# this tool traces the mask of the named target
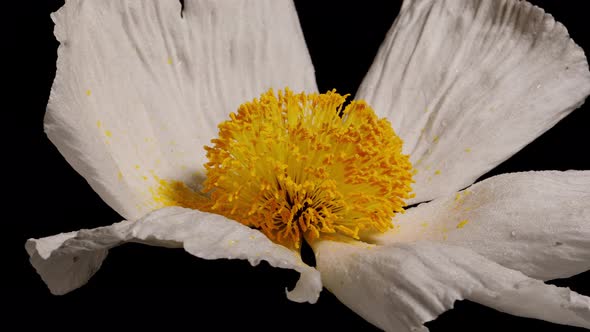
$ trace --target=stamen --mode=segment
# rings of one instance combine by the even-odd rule
[[[211,141],[213,147],[205,147],[209,161],[206,165],[207,179],[204,184],[204,191],[210,198],[198,194],[199,200],[169,199],[181,205],[220,214],[249,226],[258,228],[271,239],[288,247],[299,248],[303,237],[310,241],[329,234],[337,234],[356,239],[362,232],[373,231],[383,232],[393,227],[392,220],[393,216],[404,211],[404,200],[411,197],[412,168],[407,155],[402,154],[402,142],[386,119],[378,119],[372,109],[363,101],[353,101],[342,111],[346,97],[333,91],[323,94],[295,94],[288,89],[275,95],[272,89],[259,98],[240,106],[237,113],[230,114],[230,120],[219,124],[219,137]],[[178,190],[186,191],[186,187],[176,185]]]

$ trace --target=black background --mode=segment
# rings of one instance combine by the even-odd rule
[[[246,261],[200,260],[182,251],[131,244],[113,249],[99,272],[82,288],[64,296],[52,296],[30,265],[24,247],[26,238],[47,236],[62,232],[111,224],[122,219],[105,204],[64,160],[43,133],[42,120],[55,70],[57,43],[52,35],[53,25],[48,14],[61,6],[61,1],[36,1],[6,14],[11,29],[5,29],[4,55],[10,59],[4,62],[10,105],[5,109],[3,145],[9,158],[4,157],[3,191],[10,199],[3,199],[4,246],[2,262],[2,302],[7,306],[0,315],[2,320],[14,318],[23,331],[35,328],[68,330],[134,327],[138,329],[179,328],[190,330],[258,330],[262,331],[293,330],[318,331],[323,330],[372,331],[377,329],[349,310],[325,289],[316,305],[291,303],[285,298],[284,289],[293,286],[298,276],[296,272],[271,268],[265,263],[253,268]],[[401,1],[300,1],[296,5],[314,65],[320,92],[335,88],[341,93],[354,93],[370,65],[379,45],[398,12]],[[532,170],[590,169],[588,127],[590,123],[589,108],[586,104],[507,161],[481,178],[501,173]],[[575,331],[579,329],[510,316],[468,301],[458,301],[453,309],[427,325],[433,331],[463,331],[498,330]],[[530,1],[543,8],[567,27],[573,39],[589,53],[590,41],[584,0],[574,1]],[[590,272],[552,283],[567,287],[590,296]]]

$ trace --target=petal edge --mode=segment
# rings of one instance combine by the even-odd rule
[[[173,248],[183,248],[189,253],[202,259],[247,259],[251,265],[256,265],[262,260],[267,261],[271,266],[296,270],[302,275],[293,290],[287,292],[287,296],[291,301],[316,303],[322,288],[321,279],[318,271],[302,262],[298,254],[282,246],[275,244],[259,232],[221,216],[183,208],[172,207],[157,210],[134,222],[125,221],[104,227],[61,234],[39,239],[29,239],[26,244],[26,248],[31,258],[31,262],[53,294],[64,294],[85,284],[100,267],[110,248],[129,242],[135,242]]]

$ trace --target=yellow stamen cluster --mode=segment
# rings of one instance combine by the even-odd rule
[[[324,234],[335,233],[358,239],[360,231],[384,231],[392,227],[392,218],[396,212],[403,212],[404,200],[411,197],[412,168],[407,155],[402,154],[402,140],[395,134],[388,120],[377,118],[372,109],[363,101],[353,101],[342,110],[346,98],[333,91],[325,94],[295,94],[287,89],[275,95],[271,89],[259,98],[240,106],[238,112],[230,115],[231,120],[219,124],[219,138],[212,140],[213,147],[206,147],[209,162],[205,165],[207,172],[204,191],[211,195],[207,204],[198,204],[199,209],[221,214],[249,226],[257,228],[273,240],[291,248],[298,248],[304,235],[309,241],[318,238]]]

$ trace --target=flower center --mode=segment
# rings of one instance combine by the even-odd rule
[[[299,248],[303,236],[310,241],[329,234],[337,234],[356,239],[365,231],[385,231],[392,227],[392,217],[398,212],[403,212],[404,200],[411,197],[412,167],[407,155],[402,154],[402,142],[386,119],[378,119],[372,109],[363,101],[353,101],[342,110],[346,97],[333,91],[323,94],[295,94],[287,89],[275,95],[271,89],[259,98],[240,106],[237,113],[230,114],[231,120],[219,124],[219,138],[212,140],[213,147],[205,147],[209,161],[206,165],[207,175],[203,191],[210,196],[193,207],[222,215],[260,230],[271,239],[290,248]],[[176,200],[176,204],[191,207],[189,203]],[[186,190],[180,186],[173,190]]]

